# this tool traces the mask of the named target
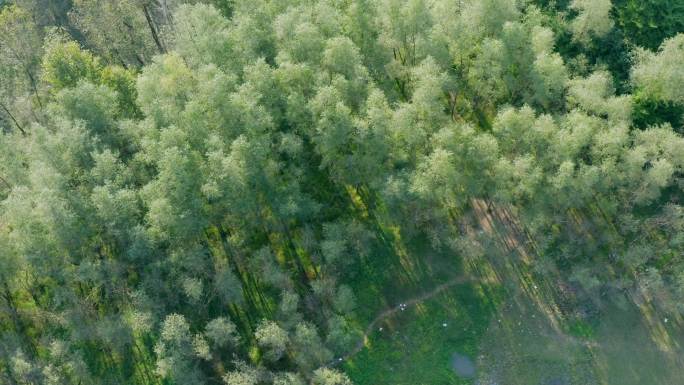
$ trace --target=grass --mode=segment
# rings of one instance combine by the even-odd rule
[[[485,295],[479,286],[466,284],[455,286],[440,294],[389,319],[382,324],[383,331],[377,330],[370,336],[368,346],[345,364],[345,370],[357,385],[408,385],[471,384],[472,380],[459,378],[452,369],[451,364],[452,355],[457,352],[476,359],[479,340],[485,331],[494,310],[494,305]]]
[[[594,331],[592,326],[588,322],[581,320],[575,320],[567,323],[567,334],[580,338],[589,339],[594,336]]]
[[[343,368],[356,385],[472,385],[476,380],[459,378],[451,367],[452,355],[458,353],[471,357],[476,364],[479,383],[498,383],[512,385],[551,384],[636,385],[640,384],[669,385],[679,384],[684,375],[684,349],[678,341],[684,341],[681,323],[663,325],[663,317],[652,309],[629,301],[623,306],[606,305],[599,318],[589,321],[555,312],[556,280],[562,280],[560,276],[535,277],[526,264],[504,250],[465,262],[453,253],[433,251],[426,240],[415,240],[409,245],[404,243],[396,230],[385,228],[383,240],[350,278],[359,302],[355,322],[362,330],[380,312],[429,291],[453,277],[463,275],[481,280],[454,286],[434,297],[387,318],[369,336],[365,348],[345,362]]]
[[[358,307],[357,312],[358,321],[364,325],[368,324],[381,310],[395,306],[403,301],[428,291],[456,276],[463,274],[463,270],[459,258],[452,253],[444,251],[439,252],[432,249],[426,240],[417,240],[409,245],[405,245],[397,233],[389,229],[384,233],[385,241],[377,244],[370,255],[354,270],[352,275],[345,278],[345,282],[349,282],[357,296]]]
[[[495,310],[497,288],[483,286],[474,282],[454,286],[427,300],[389,317],[379,325],[383,330],[375,330],[369,337],[367,346],[345,363],[344,369],[356,385],[407,385],[472,384],[472,380],[458,378],[450,365],[453,353],[465,354],[475,360],[479,342]],[[382,311],[407,301],[431,290],[455,277],[465,274],[460,258],[451,251],[435,251],[425,239],[415,239],[409,244],[405,244],[396,229],[384,228],[382,239],[369,257],[364,260],[350,280],[358,297],[357,324],[362,330]]]
[[[667,385],[683,384],[684,374],[684,348],[679,341],[684,341],[684,332],[679,324],[664,323],[664,318],[672,315],[657,314],[654,310],[628,302],[625,306],[618,306],[614,303],[607,304],[600,321],[596,327],[595,340],[601,347],[597,352],[595,361],[600,375],[607,385],[638,385],[642,384]],[[645,310],[654,314],[644,314]]]

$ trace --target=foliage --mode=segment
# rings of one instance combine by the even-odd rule
[[[387,381],[454,382],[453,372],[434,372],[427,381],[413,365],[388,377],[384,360],[402,358],[398,342],[364,335],[365,327],[386,306],[384,294],[395,300],[425,292],[423,286],[443,284],[450,274],[477,274],[476,256],[494,255],[503,262],[522,250],[529,269],[572,288],[576,300],[601,307],[600,292],[620,291],[663,311],[681,315],[684,282],[682,184],[683,180],[684,44],[678,3],[662,21],[662,9],[631,1],[395,0],[246,1],[57,1],[21,0],[0,9],[0,384],[124,384],[350,385],[350,377],[368,382],[373,369]],[[420,366],[436,357],[447,360],[456,344],[473,353],[495,306],[494,284],[451,289],[425,307],[435,311],[409,330],[421,355],[414,362]],[[439,316],[473,328],[470,336],[442,342]],[[582,338],[592,338],[593,330],[580,320],[566,328]],[[357,354],[359,342],[371,341],[373,350]],[[433,355],[425,354],[427,343],[443,344]]]

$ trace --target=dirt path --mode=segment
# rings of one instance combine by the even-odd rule
[[[518,239],[523,237],[523,233],[518,226],[517,222],[508,214],[503,214],[498,210],[490,208],[485,202],[477,200],[473,202],[480,227],[484,230],[495,235],[506,249],[511,253],[516,253],[522,262],[526,262],[527,252]],[[436,287],[430,291],[408,299],[391,308],[385,310],[378,314],[367,326],[361,338],[350,351],[328,364],[330,368],[338,365],[360,352],[365,346],[369,337],[383,321],[404,309],[418,304],[431,298],[456,285],[477,281],[476,277],[471,277],[463,275],[459,275]],[[548,336],[560,342],[568,342],[580,345],[590,344],[561,332],[556,326],[558,335]],[[504,234],[499,233],[495,228],[496,223],[504,224],[508,231]],[[514,275],[518,280],[522,281],[520,276]]]
[[[378,314],[367,326],[363,335],[354,347],[354,348],[341,357],[337,358],[327,366],[336,366],[361,351],[364,347],[370,335],[382,321],[392,316],[403,308],[406,309],[411,306],[414,306],[431,298],[454,286],[473,281],[473,278],[460,275],[451,279],[428,292],[404,301],[393,307],[385,310]]]

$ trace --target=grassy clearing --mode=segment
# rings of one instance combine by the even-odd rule
[[[529,266],[530,260],[513,241],[517,251],[505,248],[478,258],[464,260],[453,254],[434,252],[425,241],[405,246],[395,232],[389,231],[385,244],[361,266],[354,284],[359,297],[358,324],[363,328],[381,311],[418,296],[456,276],[468,277],[470,282],[452,287],[436,296],[389,317],[369,337],[365,348],[345,362],[344,369],[357,385],[411,385],[474,384],[476,380],[459,378],[452,369],[451,360],[455,352],[471,357],[476,362],[478,383],[517,385],[557,384],[562,385],[678,385],[684,377],[684,333],[679,323],[671,318],[669,323],[664,322],[666,315],[659,315],[646,304],[639,305],[626,298],[620,307],[613,303],[603,303],[600,315],[589,320],[561,312],[556,302],[560,293],[557,283],[564,278],[560,275],[539,277]]]
[[[496,314],[480,341],[479,350],[480,354],[478,364],[480,377],[484,383],[500,383],[509,385],[552,384],[566,385],[577,384],[596,384],[589,341],[571,335],[558,330],[542,310],[537,309],[537,303],[521,294],[507,298],[505,303],[499,306]]]
[[[359,323],[366,325],[382,310],[393,307],[404,301],[429,291],[455,277],[464,274],[459,258],[451,253],[434,251],[429,245],[427,241],[421,241],[405,246],[398,235],[389,230],[385,233],[385,241],[376,246],[372,255],[366,258],[348,279],[357,296],[358,304],[357,315]]]
[[[601,348],[596,350],[596,368],[605,384],[614,385],[632,385],[651,384],[676,385],[684,383],[684,348],[681,343],[684,339],[684,332],[681,327],[673,323],[671,319],[664,321],[669,315],[652,315],[656,324],[647,322],[649,316],[643,314],[643,310],[633,303],[628,303],[618,306],[614,303],[609,303],[606,308],[596,329],[595,340]]]
[[[476,359],[479,339],[485,331],[494,311],[495,306],[479,285],[464,284],[455,286],[441,294],[388,319],[381,326],[383,330],[377,330],[370,336],[368,346],[345,365],[345,370],[358,385],[373,384],[411,385],[428,384],[469,384],[473,381],[458,378],[451,368],[451,358],[455,351]]]

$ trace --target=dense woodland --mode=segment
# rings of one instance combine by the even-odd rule
[[[476,204],[507,217],[532,253],[537,274],[556,273],[573,286],[578,299],[598,308],[604,295],[642,297],[667,314],[684,314],[684,33],[684,3],[678,0],[253,0],[15,0],[0,3],[0,384],[106,384],[351,385],[340,362],[358,342],[366,325],[357,322],[359,266],[379,252],[390,233],[406,242],[428,242],[430,248],[458,256],[490,252],[495,243],[468,222]]]

